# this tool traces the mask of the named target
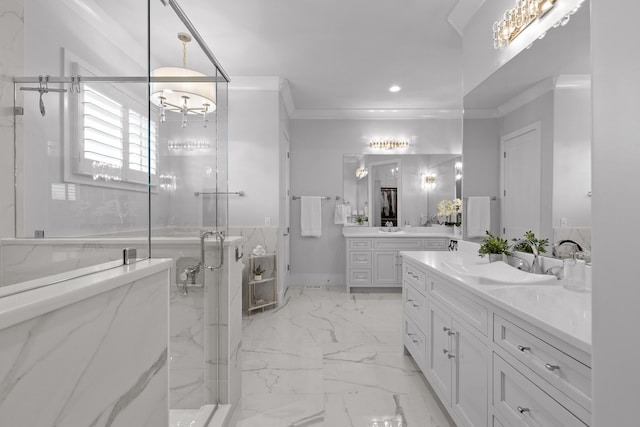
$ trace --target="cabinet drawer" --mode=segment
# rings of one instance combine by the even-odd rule
[[[441,239],[427,239],[423,241],[423,248],[427,250],[444,250],[448,248],[449,241],[445,238]]]
[[[493,372],[493,403],[494,407],[506,421],[510,425],[517,426],[521,425],[535,427],[585,427],[584,423],[505,361],[494,353],[493,358],[494,365]]]
[[[426,369],[426,336],[422,331],[415,323],[415,322],[405,314],[404,319],[404,330],[403,341],[405,346],[409,351],[419,367],[424,372]]]
[[[453,289],[453,285],[431,275],[429,278],[428,292],[435,297],[444,303],[450,308],[459,316],[485,336],[488,336],[489,322],[488,308],[481,305]]]
[[[385,238],[383,239],[376,239],[373,243],[374,249],[385,249],[406,250],[418,250],[422,249],[422,241],[418,239],[393,239]]]
[[[423,329],[426,329],[428,315],[427,302],[426,296],[420,293],[412,286],[405,283],[403,295],[404,299],[404,312],[409,314]]]
[[[371,284],[372,270],[370,269],[349,269],[349,284],[356,285]]]
[[[590,409],[591,395],[591,369],[563,352],[500,316],[494,315],[494,342],[525,365],[568,396],[587,409]]]
[[[348,245],[349,249],[370,249],[372,244],[370,239],[350,239]]]
[[[372,259],[370,251],[349,251],[349,267],[360,268],[372,268]]]
[[[404,260],[403,265],[403,280],[408,282],[422,292],[427,293],[427,279],[428,277],[426,273]]]

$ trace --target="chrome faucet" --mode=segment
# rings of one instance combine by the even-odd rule
[[[575,246],[576,250],[576,252],[583,252],[583,247],[582,249],[581,245],[574,241],[569,239],[565,239],[558,242],[554,244],[552,250],[552,254],[554,257],[558,257],[558,249],[562,246],[566,244],[570,244]]]
[[[514,252],[519,245],[523,243],[527,244],[531,248],[533,255],[533,260],[529,268],[530,273],[538,274],[542,274],[542,271],[539,258],[539,254],[537,246],[534,243],[527,239],[521,239],[512,244],[511,252]]]
[[[388,221],[385,223],[385,227],[387,227],[388,231],[391,232],[391,229],[393,225],[393,222],[392,221]]]

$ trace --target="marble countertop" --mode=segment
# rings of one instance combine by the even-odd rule
[[[381,227],[353,226],[344,226],[342,229],[342,233],[344,237],[382,238],[412,238],[435,237],[445,237],[449,238],[453,237],[453,231],[446,227],[402,227],[399,232],[388,232],[380,231]]]
[[[574,346],[591,354],[592,315],[591,304],[591,293],[574,292],[564,288],[561,284],[541,285],[477,284],[443,266],[443,262],[469,265],[486,264],[489,260],[479,257],[476,253],[460,251],[446,252],[429,251],[403,252],[399,255],[424,265],[488,302],[552,334]]]
[[[0,245],[53,245],[76,244],[119,245],[125,243],[144,243],[149,239],[145,236],[116,236],[112,237],[106,236],[90,236],[86,237],[56,237],[34,238],[6,238],[0,239]],[[196,235],[192,236],[153,236],[151,240],[151,244],[199,244],[199,237]],[[241,243],[245,238],[241,236],[225,236],[225,246]],[[205,240],[206,246],[212,246],[219,243],[213,236]]]

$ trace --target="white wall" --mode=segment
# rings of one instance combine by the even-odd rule
[[[499,133],[500,125],[499,119],[464,119],[464,126],[463,167],[463,197],[482,196],[497,197],[497,200],[490,202],[491,216],[491,234],[499,233],[500,219],[500,198],[498,193],[500,188],[499,179],[500,161],[499,157],[500,149]],[[479,241],[480,238],[470,240]]]
[[[24,12],[23,0],[3,0],[0,6],[0,142],[4,154],[0,157],[0,237],[15,237],[14,218],[14,146],[13,101],[14,87],[12,80],[13,76],[23,74],[24,36],[24,24],[23,20]]]
[[[264,226],[267,217],[271,224],[278,225],[279,211],[279,149],[280,145],[279,92],[274,90],[246,90],[234,88],[233,80],[229,88],[229,192],[245,191],[246,197],[231,197],[229,201],[230,226]]]
[[[584,227],[591,228],[591,199],[588,194],[591,190],[591,88],[567,88],[559,87],[554,90],[554,108],[553,175],[553,216],[552,223],[554,228],[561,227],[561,218],[566,218],[568,228]]]
[[[640,393],[640,371],[637,366],[640,349],[637,328],[640,323],[638,272],[638,248],[636,236],[640,235],[640,192],[636,189],[640,178],[638,163],[640,156],[640,83],[640,57],[637,53],[640,34],[636,20],[640,13],[640,3],[620,0],[591,0],[592,13],[591,30],[592,54],[593,133],[592,158],[593,165],[592,230],[594,264],[593,269],[593,353],[592,357],[593,379],[593,426],[602,427],[613,425],[627,427],[638,426],[637,406]],[[613,228],[624,224],[625,233],[613,232]],[[623,37],[620,31],[621,27],[625,29]]]
[[[293,195],[343,196],[343,154],[372,153],[368,146],[370,138],[390,136],[410,138],[411,147],[403,153],[422,153],[439,154],[460,153],[462,149],[461,138],[461,120],[292,120],[292,155],[291,186]],[[335,200],[322,202],[322,237],[300,237],[300,201],[291,201],[291,283],[295,285],[314,284],[344,284],[345,264],[344,238],[341,233],[341,226],[333,225]]]

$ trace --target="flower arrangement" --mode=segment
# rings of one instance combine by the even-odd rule
[[[462,222],[462,199],[456,198],[452,200],[441,200],[438,204],[438,208],[437,217],[445,218],[444,225],[449,226],[461,226]]]

